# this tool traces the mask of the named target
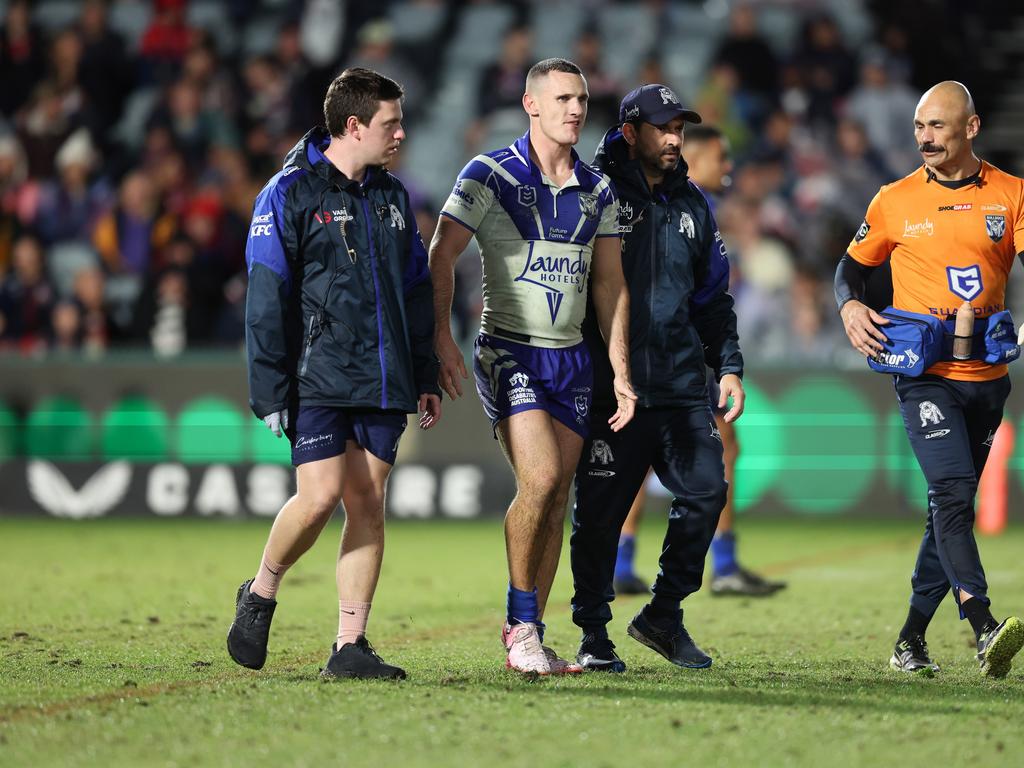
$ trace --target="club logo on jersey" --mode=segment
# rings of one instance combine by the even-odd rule
[[[926,427],[929,423],[937,425],[945,419],[940,409],[932,402],[927,400],[920,403],[919,410],[919,415],[922,427]]]
[[[695,225],[692,216],[688,213],[684,211],[681,214],[679,225],[679,233],[685,234],[692,239],[695,235]]]
[[[1005,233],[1006,227],[1005,216],[998,214],[986,214],[985,219],[986,231],[991,240],[996,243],[1000,242]]]
[[[590,453],[590,464],[596,464],[607,465],[615,461],[610,445],[605,441],[598,439],[593,441]]]
[[[967,301],[971,301],[983,291],[983,285],[979,265],[973,265],[965,268],[946,267],[947,274],[950,290],[956,295]]]
[[[926,217],[923,222],[916,223],[912,223],[905,219],[905,228],[903,236],[909,238],[917,238],[923,236],[932,236],[934,233],[934,224]]]
[[[865,239],[868,234],[870,230],[870,226],[866,220],[864,220],[861,225],[854,237],[854,242],[859,243]]]
[[[592,220],[597,220],[600,216],[598,204],[598,196],[593,194],[580,192],[578,196],[580,210],[587,219]]]
[[[679,100],[671,90],[666,87],[659,88],[659,93],[662,99],[663,105],[674,104],[678,104]]]
[[[530,207],[536,204],[537,200],[537,190],[535,187],[528,185],[520,185],[517,189],[517,199],[520,205],[526,207]]]
[[[389,209],[390,211],[391,227],[401,230],[405,229],[406,225],[404,217],[398,207],[394,204],[390,204]]]

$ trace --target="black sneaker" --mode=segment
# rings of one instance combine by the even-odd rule
[[[321,677],[325,679],[338,678],[383,679],[406,679],[406,673],[403,669],[385,663],[372,648],[364,636],[360,636],[354,643],[347,643],[338,649],[336,645],[332,645],[332,654],[327,664],[321,671]]]
[[[685,668],[706,668],[712,666],[712,658],[697,646],[682,623],[682,611],[680,611],[679,623],[670,629],[663,629],[650,622],[642,609],[633,619],[627,628],[627,633],[635,639],[663,656],[672,663]]]
[[[643,579],[634,573],[624,577],[614,579],[613,586],[616,595],[643,595],[650,594],[650,585]]]
[[[786,582],[780,581],[770,581],[759,575],[740,567],[737,571],[727,575],[713,575],[710,584],[710,591],[713,596],[731,596],[764,597],[769,596],[786,587]]]
[[[605,634],[597,633],[584,633],[576,658],[577,662],[587,671],[599,671],[615,673],[622,673],[626,671],[626,665],[615,653],[615,645]]]
[[[923,636],[919,635],[914,635],[910,637],[898,639],[889,662],[890,668],[896,671],[904,672],[921,673],[927,676],[940,671],[940,667],[930,659],[928,648]]]
[[[276,600],[265,598],[249,591],[253,580],[249,579],[239,587],[236,598],[236,614],[227,636],[227,647],[230,657],[238,664],[251,669],[259,670],[265,665],[268,640],[272,618],[277,604]]]
[[[982,672],[987,676],[995,678],[1004,678],[1010,670],[1013,658],[1024,644],[1024,624],[1018,617],[1009,617],[990,631],[982,633],[977,642],[978,651],[977,656]]]

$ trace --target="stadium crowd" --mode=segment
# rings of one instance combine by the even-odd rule
[[[459,70],[477,97],[462,136],[438,136],[438,141],[459,142],[462,161],[478,151],[509,109],[518,117],[525,70],[535,61],[540,3],[408,1],[371,3],[273,0],[213,3],[196,0],[92,0],[70,3],[9,1],[0,28],[0,281],[0,352],[35,356],[146,346],[164,357],[202,346],[240,347],[246,288],[245,243],[254,197],[296,141],[322,118],[319,100],[332,77],[346,65],[369,65],[404,84],[407,133],[419,131],[453,70],[436,65],[465,13],[490,5],[508,10],[493,59]],[[695,13],[721,9],[707,57],[679,93],[710,123],[721,127],[730,142],[735,163],[730,190],[718,204],[717,215],[731,255],[740,338],[749,358],[811,364],[836,364],[852,355],[831,305],[831,276],[876,189],[918,166],[910,120],[925,73],[906,28],[877,8],[859,8],[868,32],[854,44],[825,3],[681,4],[654,1],[634,4],[662,30],[660,19],[684,7]],[[622,94],[640,82],[673,82],[671,33],[657,35],[629,73],[608,65],[620,56],[602,26],[584,22],[567,54],[586,72],[592,98],[588,127],[599,134],[611,122]],[[462,165],[452,165],[444,179],[432,180],[406,156],[393,169],[411,191],[423,237],[429,242],[440,203],[435,190],[449,187]],[[463,340],[476,334],[480,265],[463,258],[454,311]],[[762,31],[762,10],[787,13],[797,33],[785,39]],[[592,0],[584,4],[588,18],[634,5]],[[434,21],[411,35],[400,24],[406,13]],[[596,146],[580,142],[580,154],[589,160]]]

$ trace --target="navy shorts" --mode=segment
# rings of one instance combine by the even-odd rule
[[[350,440],[388,464],[394,464],[400,438],[407,424],[407,416],[404,412],[373,410],[361,410],[322,406],[300,406],[297,414],[293,413],[287,434],[292,446],[292,462],[294,466],[341,455],[345,453],[346,442]]]
[[[593,373],[588,348],[583,342],[567,348],[544,348],[506,340],[486,334],[480,334],[475,342],[474,371],[478,395],[493,426],[514,414],[534,409],[542,409],[584,438],[588,436],[593,384]]]

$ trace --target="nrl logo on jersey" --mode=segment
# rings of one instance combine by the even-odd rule
[[[537,190],[535,187],[528,185],[520,185],[517,189],[517,199],[519,204],[525,207],[530,207],[536,204],[537,200]]]
[[[599,218],[598,196],[594,194],[582,192],[578,194],[579,206],[581,211],[585,217],[591,220],[595,220]]]

